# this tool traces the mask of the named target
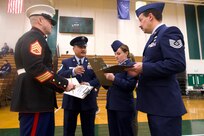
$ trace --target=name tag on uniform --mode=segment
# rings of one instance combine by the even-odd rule
[[[69,67],[69,69],[74,69],[76,67]]]

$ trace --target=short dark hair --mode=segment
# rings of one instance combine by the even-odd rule
[[[147,10],[144,12],[143,13],[144,16],[148,16],[149,12],[150,14],[151,12],[158,21],[162,21],[162,13],[159,11],[155,9],[151,9]]]

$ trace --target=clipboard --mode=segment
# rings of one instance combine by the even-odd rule
[[[100,69],[105,73],[118,73],[126,71],[124,70],[128,68],[132,68],[135,66],[131,66],[119,65],[115,65],[108,67]]]
[[[93,70],[101,85],[107,86],[111,86],[112,85],[112,81],[106,79],[105,75],[103,74],[106,73],[118,73],[126,71],[124,70],[126,69],[134,67],[135,66],[131,66],[119,65],[107,66],[103,59],[98,57],[94,57],[96,58],[88,58],[88,60]]]
[[[112,85],[112,81],[106,79],[106,78],[103,71],[100,69],[104,69],[108,67],[107,66],[103,60],[102,58],[88,58],[88,60],[93,70],[96,75],[97,79],[99,80],[100,84],[106,86],[110,86]]]

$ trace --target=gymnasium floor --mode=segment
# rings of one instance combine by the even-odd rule
[[[194,96],[196,97],[184,97],[183,99],[188,112],[188,113],[183,116],[183,120],[182,133],[183,136],[204,136],[204,98],[203,98],[199,96]],[[0,106],[0,136],[19,136],[19,134],[18,115],[17,113],[11,112],[9,110],[9,106]],[[106,102],[105,100],[98,100],[98,104],[100,108],[100,112],[96,116],[95,125],[96,123],[96,136],[108,136],[107,119],[105,106]],[[146,114],[139,112],[138,115],[139,129],[138,136],[150,136],[149,130],[147,122]],[[62,131],[63,119],[63,110],[60,108],[55,111],[56,128],[55,131],[55,135],[57,136],[61,136],[63,135]],[[82,134],[81,133],[80,122],[78,122],[78,126],[76,132],[76,136],[81,136]],[[61,101],[59,101],[57,106],[61,107]]]

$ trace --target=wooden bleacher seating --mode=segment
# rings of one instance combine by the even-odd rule
[[[4,57],[0,58],[0,65],[4,63],[2,62],[6,59],[8,60],[11,65],[12,69],[12,71],[8,78],[4,80],[5,79],[0,79],[0,107],[2,102],[6,102],[7,104],[7,97],[12,94],[10,94],[17,75],[15,63],[14,58],[14,56],[9,54],[10,55],[8,55]],[[113,65],[117,64],[117,61],[116,61],[114,56],[108,55],[100,55],[96,57],[102,57],[105,62],[105,63],[109,65]],[[101,87],[98,95],[98,99],[101,100],[105,100],[106,98],[106,92],[108,91]],[[58,70],[60,67],[63,59],[66,59],[71,57],[74,55],[70,55],[64,54],[60,56],[57,61],[58,61]],[[142,61],[142,57],[140,56],[135,56],[135,58],[136,62],[140,62]],[[58,100],[62,100],[62,94],[57,94],[57,98]],[[92,58],[96,56],[94,55],[87,55],[88,58]],[[184,88],[181,90],[185,90]]]
[[[11,69],[12,67],[11,73],[10,73],[3,78],[0,78],[0,105],[1,107],[2,103],[8,104],[9,100],[11,97],[12,92],[15,81],[17,75],[16,68],[15,64],[14,57],[13,55],[7,55],[1,58],[0,59],[0,65],[3,65],[3,62],[6,58],[11,65]]]
[[[176,75],[181,91],[181,94],[184,95],[186,95],[186,80],[187,82],[186,75],[186,71],[179,73]]]
[[[88,55],[85,57],[90,58],[99,57],[103,58],[104,62],[108,65],[113,65],[117,64],[117,62],[114,56],[108,55],[97,55],[99,56],[92,55]],[[60,68],[61,64],[63,59],[67,59],[68,58],[73,57],[73,55],[62,54],[58,59],[58,68]],[[136,63],[137,62],[141,62],[142,61],[142,57],[140,56],[135,56]]]
[[[6,82],[6,80],[0,80],[0,89],[1,88],[6,88],[4,87],[3,87],[6,83],[10,83],[10,86],[9,84],[6,86],[11,87],[12,87],[11,83],[15,83],[14,82],[16,78],[17,73],[16,72],[16,68],[15,64],[14,57],[13,55],[8,55],[2,58],[0,58],[0,64],[3,64],[3,62],[6,58],[8,60],[11,65],[12,69],[12,72],[11,77],[8,77],[12,80],[8,82]],[[117,61],[116,61],[114,56],[106,55],[101,55],[96,57],[102,57],[105,62],[105,63],[109,65],[113,65],[117,64]],[[105,89],[101,87],[98,95],[98,99],[102,100],[106,99],[106,91]],[[60,67],[63,59],[66,59],[71,57],[74,55],[68,55],[64,54],[60,56],[57,61],[58,61],[58,70]],[[1,98],[0,99],[0,103],[2,99],[2,101],[6,101],[5,99],[5,95],[6,93],[7,96],[9,91],[5,93],[6,92],[1,92],[4,90],[4,91],[6,90],[10,90],[13,88],[7,88],[9,89],[1,89],[0,91]],[[140,62],[142,59],[142,57],[138,56],[135,57],[136,62]],[[57,94],[57,98],[58,100],[62,100],[62,94]],[[96,56],[94,55],[87,55],[88,58],[92,58]],[[2,86],[1,85],[3,84],[5,84]],[[2,95],[1,95],[2,93],[4,94]],[[4,83],[2,82],[4,81]]]
[[[108,55],[97,55],[99,56],[91,55],[87,55],[86,57],[88,58],[99,57],[103,58],[104,62],[108,65],[116,65],[117,63],[117,62],[114,56]],[[101,100],[106,100],[106,96],[107,90],[106,90],[102,87],[101,87],[98,94],[98,98],[96,99]],[[62,62],[62,60],[69,58],[74,56],[73,55],[63,54],[58,58],[58,70],[61,66]],[[142,61],[142,57],[140,56],[135,56],[135,58],[136,62],[140,62]],[[62,100],[62,94],[57,94],[57,100]]]

